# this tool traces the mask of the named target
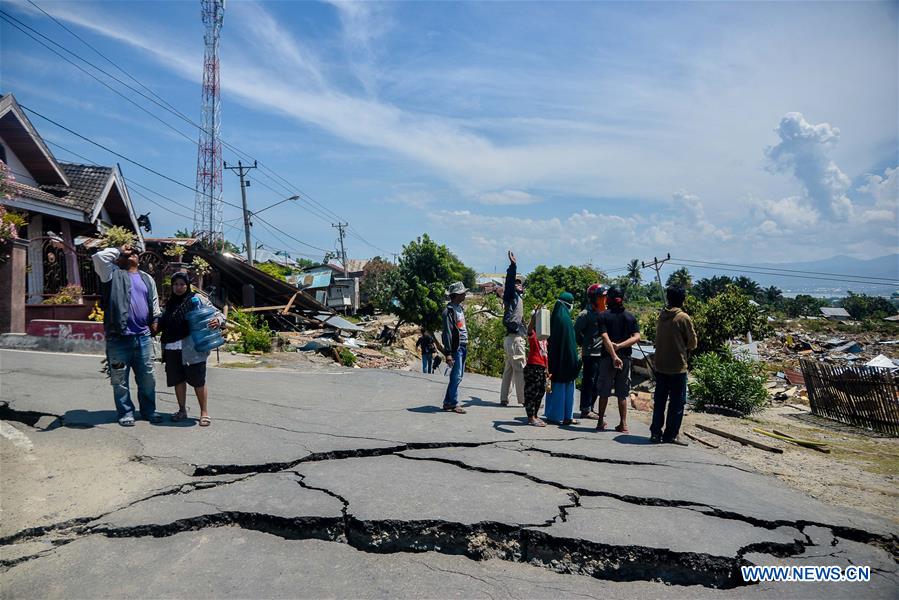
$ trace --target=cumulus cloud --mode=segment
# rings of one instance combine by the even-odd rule
[[[477,200],[482,204],[495,205],[526,205],[538,203],[541,199],[529,193],[518,190],[505,190],[501,191],[482,193],[477,196]]]
[[[773,170],[791,172],[803,186],[805,194],[817,209],[828,217],[842,221],[848,220],[852,214],[853,203],[846,194],[851,185],[851,180],[828,155],[839,139],[840,133],[839,129],[827,123],[811,124],[799,112],[790,112],[783,117],[775,131],[780,138],[780,143],[767,148],[765,152]]]
[[[706,216],[704,205],[698,196],[687,192],[684,190],[679,190],[673,194],[673,198],[676,208],[680,209],[687,217],[685,225],[704,236],[716,239],[722,241],[726,241],[732,238],[730,230],[726,228],[720,228],[710,222]]]

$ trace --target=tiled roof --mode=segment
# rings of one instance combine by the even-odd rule
[[[69,208],[76,208],[72,203],[63,198],[58,197],[46,191],[18,182],[10,182],[11,187],[15,190],[16,195],[21,197],[52,204],[62,206]]]
[[[112,173],[112,168],[108,167],[66,163],[59,163],[71,183],[71,187],[59,186],[40,186],[44,190],[63,197],[56,198],[58,205],[62,199],[67,207],[75,207],[86,213],[92,213],[96,202],[107,183]]]

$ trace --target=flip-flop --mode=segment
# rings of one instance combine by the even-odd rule
[[[620,424],[614,428],[616,432],[625,433],[629,433],[629,429],[625,426],[623,426]]]
[[[545,427],[546,423],[544,421],[537,419],[537,420],[533,422],[529,422],[530,427],[531,426],[538,427]]]
[[[204,427],[211,425],[211,418],[208,416],[201,416],[199,420],[199,426]]]
[[[179,422],[184,420],[188,418],[187,411],[186,409],[184,410],[180,410],[175,413],[171,414],[171,422]]]
[[[569,419],[571,420],[566,420],[562,422],[562,426],[567,426],[580,424],[580,421],[575,419]]]

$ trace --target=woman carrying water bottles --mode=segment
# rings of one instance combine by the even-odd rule
[[[200,407],[199,425],[205,427],[211,424],[207,406],[208,392],[206,385],[206,361],[210,352],[198,350],[192,336],[188,316],[198,301],[200,305],[215,310],[203,295],[194,293],[190,286],[188,273],[176,272],[171,277],[172,293],[166,302],[165,309],[160,321],[161,341],[168,387],[174,387],[179,410],[171,416],[173,423],[187,419],[186,393],[188,383],[193,387]],[[208,327],[213,330],[221,328],[225,321],[224,316],[216,310],[208,322]]]

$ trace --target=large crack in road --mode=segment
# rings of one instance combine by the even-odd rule
[[[0,540],[0,547],[52,535],[54,549],[88,535],[101,535],[111,538],[134,537],[165,537],[205,528],[229,526],[263,532],[290,540],[315,539],[347,544],[360,551],[381,554],[401,552],[432,552],[465,556],[473,560],[496,559],[524,563],[561,573],[585,575],[611,581],[659,581],[676,585],[696,585],[725,589],[745,585],[740,575],[740,566],[753,564],[745,558],[749,553],[794,558],[815,545],[804,530],[813,526],[830,530],[837,544],[842,539],[869,544],[885,550],[899,563],[899,541],[896,536],[887,536],[849,527],[808,521],[765,520],[690,501],[618,494],[608,491],[574,487],[517,470],[492,469],[449,458],[408,455],[414,450],[468,448],[533,441],[528,440],[410,443],[384,447],[346,449],[313,453],[294,460],[252,464],[193,465],[193,475],[198,481],[160,490],[97,517],[82,517],[53,525],[26,529]],[[353,515],[349,501],[335,491],[308,483],[304,474],[294,469],[306,463],[392,456],[405,460],[441,463],[475,472],[510,475],[567,492],[571,502],[558,506],[558,515],[542,523],[512,524],[486,520],[469,524],[437,519],[360,519]],[[693,510],[713,518],[739,521],[768,530],[791,526],[804,534],[791,542],[756,542],[740,548],[732,557],[636,545],[611,544],[554,535],[545,530],[557,521],[566,521],[569,509],[580,506],[581,497],[608,497],[633,505]],[[115,527],[94,523],[111,514],[158,497],[181,494],[237,483],[261,474],[292,472],[301,488],[321,492],[341,502],[341,516],[300,515],[291,517],[239,510],[223,510],[166,523]],[[634,466],[671,466],[653,462],[619,461],[554,452],[556,458],[622,463]],[[52,549],[0,563],[4,570],[26,561],[45,557]],[[546,451],[522,445],[520,452]]]

